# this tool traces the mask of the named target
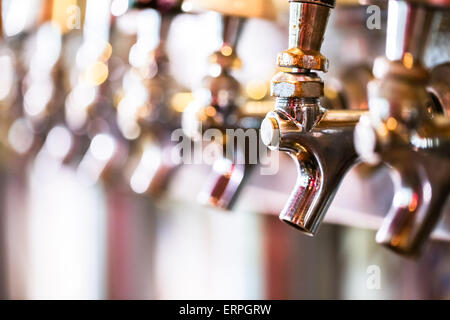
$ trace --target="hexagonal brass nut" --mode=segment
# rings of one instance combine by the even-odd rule
[[[305,69],[319,71],[327,72],[328,68],[328,61],[320,52],[312,51],[305,51],[298,48],[292,48],[282,52],[278,56],[278,64],[280,67],[293,68]]]
[[[273,77],[271,85],[271,92],[272,96],[284,98],[317,98],[323,96],[324,87],[323,83],[319,77],[311,75],[286,73],[284,72],[279,72]]]

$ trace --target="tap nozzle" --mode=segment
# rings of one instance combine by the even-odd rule
[[[235,163],[231,160],[223,156],[215,161],[212,167],[212,172],[208,178],[205,187],[201,192],[198,197],[199,202],[206,205],[211,205],[221,209],[228,210],[232,209],[235,204],[238,197],[237,197],[245,181],[250,175],[253,170],[254,165]]]
[[[294,189],[280,214],[280,219],[309,235],[315,234],[329,207],[340,184],[346,173],[355,163],[357,159],[352,140],[354,128],[364,111],[350,111],[336,110],[328,111],[320,107],[317,101],[298,100],[297,110],[304,114],[306,119],[300,124],[281,109],[277,109],[267,115],[261,126],[263,142],[271,149],[278,149],[286,152],[296,163],[298,174]],[[312,122],[308,121],[312,119],[319,119]]]
[[[390,173],[394,188],[394,195],[391,207],[376,235],[376,242],[396,252],[404,255],[415,256],[420,253],[439,218],[447,198],[450,187],[450,122],[448,118],[443,116],[436,116],[433,121],[429,123],[411,138],[409,143],[398,137],[393,137],[385,140],[377,138],[381,135],[392,135],[391,128],[386,128],[384,133],[375,131],[369,116],[363,116],[360,121],[355,132],[355,146],[362,160],[368,163],[384,162],[391,169]],[[388,141],[390,145],[385,145]]]

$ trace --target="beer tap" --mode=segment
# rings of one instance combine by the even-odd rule
[[[362,159],[367,163],[376,164],[381,162],[389,166],[394,187],[394,196],[391,208],[376,235],[377,242],[399,253],[407,255],[416,255],[420,252],[439,218],[447,198],[450,185],[450,120],[444,115],[449,106],[439,106],[439,99],[433,100],[426,87],[430,84],[430,76],[423,62],[426,45],[434,28],[440,17],[439,7],[449,7],[450,1],[390,1],[388,8],[388,21],[386,47],[386,57],[376,59],[373,71],[376,79],[368,84],[369,114],[361,118],[355,133],[355,146]]]
[[[128,154],[128,145],[121,135],[115,121],[115,114],[111,97],[109,80],[111,69],[110,61],[112,54],[111,35],[114,31],[114,20],[111,14],[111,0],[96,1],[92,0],[87,0],[83,32],[83,40],[76,57],[76,63],[77,67],[74,71],[78,79],[66,100],[65,108],[66,114],[66,121],[79,140],[79,144],[83,155],[77,167],[77,175],[88,184],[96,184],[101,178],[109,184],[119,175]]]
[[[383,51],[385,38],[384,33],[384,25],[385,5],[377,2],[377,6],[381,9],[377,28],[362,28],[367,22],[367,12],[368,7],[360,2],[352,0],[346,1],[338,2],[338,5],[331,20],[332,26],[329,36],[332,41],[326,45],[325,51],[328,48],[334,48],[329,53],[333,63],[325,78],[324,95],[321,102],[328,109],[368,110],[367,95],[367,83],[373,79],[372,69],[373,62]]]
[[[4,90],[9,86],[8,94],[2,102],[10,106],[3,108],[8,124],[6,126],[8,130],[7,135],[9,145],[23,161],[30,157],[43,144],[43,135],[50,115],[54,113],[58,96],[58,70],[57,66],[60,54],[61,34],[53,13],[53,1],[43,1],[40,7],[32,6],[25,9],[21,14],[32,16],[31,20],[19,27],[14,17],[21,9],[20,4],[10,3],[3,15],[7,18],[4,27],[5,33],[10,36],[4,41],[10,46],[23,51],[22,57],[12,52],[6,54],[2,59],[3,79],[11,85],[5,85]],[[19,88],[22,94],[16,94]],[[37,31],[31,31],[34,26]]]
[[[173,160],[171,156],[175,145],[170,139],[171,132],[180,126],[180,117],[171,106],[171,101],[175,95],[181,91],[178,85],[169,73],[169,63],[165,47],[172,21],[181,11],[181,1],[133,1],[130,6],[131,9],[140,9],[136,15],[137,31],[137,40],[130,50],[129,57],[130,67],[124,75],[122,88],[117,105],[117,121],[122,134],[130,141],[131,149],[131,158],[128,165],[132,172],[127,179],[132,190],[137,193],[146,193],[152,195],[157,195],[164,191],[167,184],[180,163]]]
[[[290,0],[289,49],[278,55],[278,66],[282,69],[272,80],[271,92],[276,98],[275,110],[267,114],[261,126],[262,141],[271,149],[276,149],[286,152],[297,163],[298,175],[294,189],[280,215],[280,219],[308,235],[315,234],[341,182],[349,168],[355,164],[358,158],[353,145],[353,134],[356,124],[364,111],[348,110],[326,110],[321,104],[319,99],[323,96],[323,83],[317,72],[326,72],[328,68],[328,61],[320,52],[330,12],[336,3],[332,0],[314,0],[308,1]]]
[[[0,76],[0,144],[1,147],[8,144],[8,135],[11,124],[11,115],[13,106],[17,96],[17,81],[15,63],[16,65],[14,54],[8,47],[3,30],[3,1],[0,1],[0,68],[2,72]],[[1,160],[5,160],[3,156]]]
[[[220,43],[219,49],[210,56],[211,68],[210,75],[204,78],[204,87],[193,94],[197,97],[186,109],[183,114],[183,128],[187,136],[195,141],[199,139],[204,130],[212,129],[219,130],[220,141],[210,142],[221,150],[220,155],[212,162],[212,171],[198,197],[199,203],[211,205],[223,209],[231,209],[235,202],[241,188],[257,163],[251,160],[249,145],[240,143],[235,144],[235,136],[229,134],[227,129],[258,129],[263,116],[252,116],[253,121],[243,121],[247,116],[241,103],[241,85],[232,75],[232,70],[241,67],[241,61],[236,52],[237,47],[245,19],[254,17],[268,19],[275,19],[275,10],[271,2],[253,1],[244,2],[240,1],[184,1],[183,8],[218,11],[218,24]],[[257,144],[258,140],[250,142]]]
[[[38,21],[39,27],[31,43],[30,55],[28,65],[28,72],[24,79],[24,115],[32,124],[35,133],[39,134],[45,131],[49,121],[58,109],[60,101],[58,94],[61,88],[58,87],[58,83],[57,64],[61,55],[62,41],[62,29],[53,18],[54,0],[47,0],[42,3],[41,13]]]

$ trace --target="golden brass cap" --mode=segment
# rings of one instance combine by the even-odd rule
[[[296,74],[292,73],[278,72],[273,78],[271,84],[271,92],[272,96],[283,98],[317,98],[323,96],[323,83],[317,75],[313,74],[308,75],[306,74]]]
[[[323,56],[320,52],[303,50],[299,48],[295,47],[282,52],[278,56],[278,66],[281,67],[292,68],[305,69],[319,71],[327,72],[328,68],[328,62],[327,58]]]

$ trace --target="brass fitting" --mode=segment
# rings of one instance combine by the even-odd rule
[[[271,84],[271,92],[272,96],[283,98],[296,98],[294,97],[312,98],[319,97],[323,95],[324,86],[322,80],[316,74],[312,73],[307,74],[297,73],[292,73],[278,72],[273,78]]]
[[[326,72],[328,71],[328,61],[320,52],[312,51],[302,50],[298,48],[291,48],[285,51],[284,51],[278,55],[278,66],[281,67],[290,68],[305,69]]]

